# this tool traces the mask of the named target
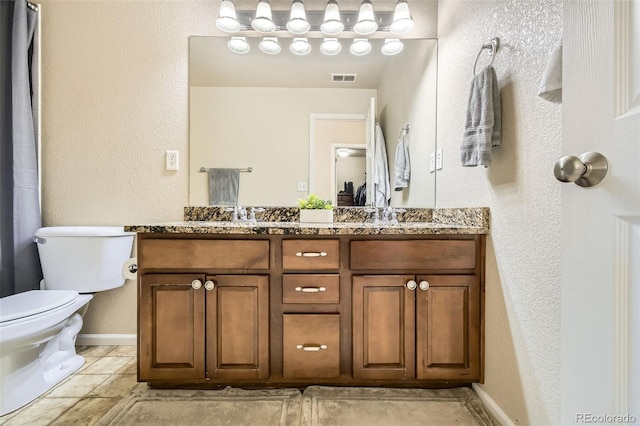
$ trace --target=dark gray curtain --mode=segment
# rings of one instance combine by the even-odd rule
[[[39,82],[37,78],[39,36],[37,32],[38,12],[28,7],[25,0],[0,0],[0,212],[0,261],[1,297],[37,288],[42,275],[35,245],[32,241],[34,233],[41,225],[39,198],[38,153],[36,138]]]

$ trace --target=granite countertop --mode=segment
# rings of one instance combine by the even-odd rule
[[[219,207],[185,207],[185,221],[130,225],[125,226],[125,231],[141,233],[231,234],[276,235],[406,235],[429,234],[489,234],[489,209],[481,207],[475,208],[445,209],[410,209],[398,215],[399,224],[372,224],[369,215],[361,208],[334,208],[334,223],[299,223],[299,209],[289,207],[277,208],[269,207],[259,214],[257,223],[231,222],[230,213]]]

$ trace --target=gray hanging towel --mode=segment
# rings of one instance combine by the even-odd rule
[[[470,91],[466,122],[461,149],[461,158],[463,167],[483,165],[487,168],[491,163],[492,149],[501,146],[501,105],[499,88],[495,71],[492,66],[488,66],[474,77]]]
[[[208,170],[209,178],[209,205],[237,205],[239,186],[239,169],[217,168],[213,168]]]

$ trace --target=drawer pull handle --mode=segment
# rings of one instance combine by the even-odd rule
[[[311,344],[306,344],[302,345],[297,345],[296,348],[304,351],[315,352],[319,351],[323,349],[327,349],[327,345]]]
[[[327,253],[325,252],[297,252],[296,255],[298,257],[323,257],[327,256]]]
[[[327,291],[325,287],[297,287],[296,286],[295,291],[299,292],[310,293],[315,293]]]
[[[201,288],[202,286],[202,282],[200,280],[196,279],[192,281],[191,285],[193,289],[197,290]]]

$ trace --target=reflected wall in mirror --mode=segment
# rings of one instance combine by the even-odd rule
[[[397,56],[382,56],[375,45],[372,53],[364,57],[356,57],[344,52],[334,57],[323,56],[314,43],[312,54],[300,58],[284,51],[278,55],[265,55],[254,45],[247,55],[232,54],[226,47],[227,39],[222,37],[190,37],[190,205],[209,205],[207,173],[199,173],[200,168],[253,168],[253,173],[240,173],[239,205],[295,206],[298,199],[312,192],[337,204],[338,193],[344,188],[344,174],[338,175],[335,150],[342,146],[366,145],[366,134],[359,137],[330,132],[322,145],[317,142],[312,123],[314,117],[365,118],[372,98],[376,98],[376,115],[386,141],[387,162],[391,184],[391,206],[435,207],[435,173],[429,173],[429,154],[435,152],[437,41],[432,39],[403,40],[406,48]],[[409,144],[412,171],[409,187],[402,191],[392,191],[395,155],[400,129],[410,123]],[[331,83],[331,74],[358,74],[354,83]],[[355,190],[363,183],[358,175],[351,174]],[[308,191],[298,191],[299,185],[305,183]],[[371,40],[381,44],[384,40]],[[312,43],[321,42],[311,38]]]

